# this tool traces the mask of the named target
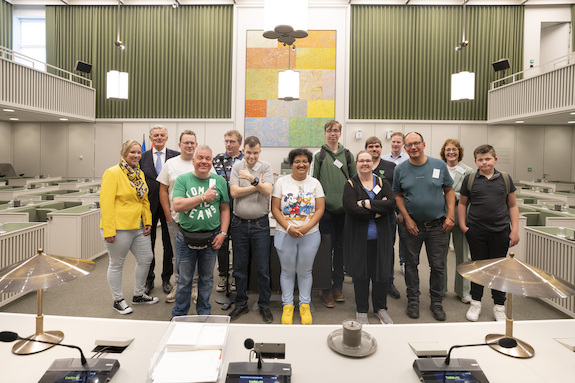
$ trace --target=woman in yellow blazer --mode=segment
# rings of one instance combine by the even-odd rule
[[[144,293],[146,278],[153,256],[150,237],[152,217],[148,197],[148,190],[144,174],[140,169],[139,162],[141,155],[141,146],[136,140],[128,140],[122,144],[120,163],[110,168],[105,171],[101,182],[100,199],[101,217],[100,226],[105,241],[109,256],[109,265],[107,275],[108,281],[114,301],[113,308],[121,314],[128,314],[132,312],[132,308],[124,300],[122,289],[122,272],[125,259],[128,251],[132,252],[136,259],[134,295],[132,300],[132,304],[153,304],[158,302],[158,298],[149,296]]]

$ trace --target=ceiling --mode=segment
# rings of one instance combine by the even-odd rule
[[[575,4],[575,0],[309,0],[310,6],[319,5],[348,4],[393,5],[461,5],[465,2],[469,5],[524,5],[529,6],[546,5],[564,5]],[[14,122],[62,122],[61,115],[41,113],[34,111],[20,109],[0,103],[0,121],[12,122],[11,118],[16,118],[20,120]],[[265,0],[120,0],[122,5],[199,5],[214,4],[257,5],[262,5]],[[118,0],[5,0],[15,5],[118,5]],[[523,118],[524,125],[564,125],[571,121],[575,121],[575,109],[544,116]],[[66,122],[86,122],[86,120],[69,117]],[[497,123],[500,124],[515,124],[514,119]],[[9,112],[5,110],[10,108],[15,112]]]
[[[462,5],[465,1],[467,5],[556,5],[575,4],[575,0],[309,0],[309,5],[336,4],[365,4],[398,5]],[[126,5],[188,5],[225,4],[248,5],[260,5],[264,3],[264,0],[120,0],[121,4]],[[5,0],[8,2],[17,5],[117,5],[119,0]]]

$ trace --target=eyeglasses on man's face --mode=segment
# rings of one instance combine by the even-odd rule
[[[337,134],[341,132],[339,129],[329,129],[325,131],[327,132],[325,133],[330,134]]]
[[[403,145],[405,146],[405,148],[409,149],[413,146],[414,147],[419,147],[422,143],[422,141],[418,141],[411,143]]]

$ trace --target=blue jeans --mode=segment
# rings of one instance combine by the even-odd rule
[[[182,233],[178,232],[176,242],[176,258],[178,274],[177,289],[175,305],[172,313],[172,317],[188,315],[191,303],[191,294],[194,270],[197,262],[198,266],[199,279],[198,286],[198,296],[196,308],[197,315],[210,315],[211,311],[211,307],[209,300],[213,285],[213,273],[218,251],[209,246],[206,249],[200,250],[191,249],[185,244]]]
[[[282,293],[282,305],[294,305],[294,300],[293,293],[294,293],[296,274],[297,274],[299,297],[299,304],[307,304],[311,303],[311,291],[313,283],[312,269],[315,257],[321,242],[321,232],[317,231],[299,238],[294,238],[284,232],[276,231],[274,238],[274,244],[277,251],[281,266],[280,282]]]
[[[432,303],[441,303],[444,296],[444,292],[445,272],[446,268],[445,261],[449,243],[449,232],[442,232],[442,224],[432,227],[426,227],[422,224],[418,224],[419,232],[417,236],[410,234],[403,223],[399,227],[400,234],[403,238],[405,247],[405,280],[407,288],[407,292],[408,302],[418,302],[420,297],[418,267],[420,258],[420,254],[423,243],[425,243],[428,260],[431,271],[430,276],[430,291]]]
[[[258,306],[263,309],[268,308],[271,296],[269,264],[270,260],[270,232],[269,219],[267,215],[258,219],[250,220],[245,220],[233,215],[231,222],[231,231],[233,238],[233,266],[237,292],[235,303],[236,307],[242,307],[247,305],[248,299],[247,292],[248,282],[250,247],[257,274],[257,283],[259,294]]]

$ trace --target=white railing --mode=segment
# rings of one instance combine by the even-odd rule
[[[564,239],[539,231],[535,228],[526,227],[526,262],[532,265],[567,281],[571,283],[575,283],[575,242]],[[544,299],[549,304],[575,318],[575,297],[571,296],[567,298],[558,298]]]
[[[32,257],[36,255],[39,248],[44,248],[46,241],[46,223],[34,223],[30,224],[22,224],[23,228],[8,232],[0,236],[0,269],[10,266],[24,260]],[[0,307],[24,295],[24,293],[0,293]],[[13,225],[18,224],[6,224],[6,226]]]
[[[565,111],[575,107],[575,52],[535,68],[513,74],[492,82],[488,95],[488,124],[502,121]]]
[[[95,106],[96,95],[90,80],[47,64],[47,72],[20,63],[17,61],[26,60],[38,61],[5,48],[0,47],[0,105],[8,107],[14,107],[30,111],[89,121],[95,121]]]
[[[16,51],[0,46],[0,57],[12,61],[16,62],[43,72],[48,72],[65,79],[74,82],[85,85],[91,88],[92,86],[92,80],[46,63]]]

